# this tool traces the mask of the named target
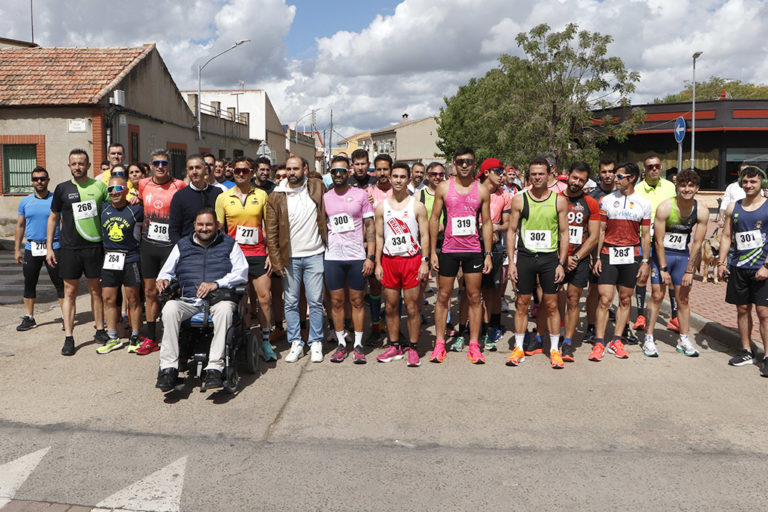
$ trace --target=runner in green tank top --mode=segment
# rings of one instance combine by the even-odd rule
[[[558,216],[552,214],[556,210],[557,194],[552,193],[542,201],[538,201],[531,196],[530,190],[526,190],[523,194],[523,204],[520,216],[520,236],[518,240],[518,249],[534,253],[551,253],[557,251],[559,247],[558,231],[559,233]]]

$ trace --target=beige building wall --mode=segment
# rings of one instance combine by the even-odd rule
[[[437,123],[435,119],[431,117],[397,128],[396,129],[396,159],[412,162],[417,161],[428,163],[436,159],[435,154],[440,152],[437,146]]]

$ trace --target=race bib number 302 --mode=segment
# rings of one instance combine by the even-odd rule
[[[735,233],[736,244],[739,251],[742,251],[756,249],[762,247],[763,243],[761,232],[760,230],[751,230],[753,231],[739,232]]]
[[[550,249],[552,244],[551,232],[544,230],[531,230],[525,232],[524,239],[524,244],[527,249]]]
[[[612,265],[617,265],[630,264],[634,263],[634,247],[630,246],[631,247],[610,247],[609,258],[609,263]]]

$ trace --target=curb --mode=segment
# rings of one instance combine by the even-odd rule
[[[700,333],[711,337],[729,348],[736,350],[741,349],[740,335],[737,331],[731,328],[724,326],[718,322],[706,318],[691,311],[690,316],[690,328],[696,330]],[[671,307],[667,297],[661,305],[660,313],[664,313],[668,318],[671,311]]]

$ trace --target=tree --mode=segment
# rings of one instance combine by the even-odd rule
[[[612,41],[611,37],[579,30],[576,24],[570,24],[561,32],[550,32],[549,25],[541,24],[527,33],[519,33],[516,39],[526,58],[503,54],[498,58],[499,66],[478,79],[473,78],[451,98],[446,98],[438,119],[439,149],[449,157],[459,145],[474,146],[479,158],[496,157],[511,163],[523,164],[540,152],[549,152],[557,156],[562,165],[575,160],[597,161],[600,153],[599,145],[612,137],[620,141],[624,140],[642,120],[644,113],[639,109],[631,109],[628,97],[634,90],[640,74],[627,70],[620,58],[607,56],[607,47]],[[594,110],[623,106],[628,114],[621,119],[595,116]]]
[[[724,89],[728,99],[764,99],[768,98],[768,86],[756,84],[744,83],[738,80],[718,77],[713,77],[704,82],[697,82],[696,87],[696,97],[697,101],[715,100],[720,98]],[[684,90],[678,93],[669,95],[663,98],[655,98],[654,103],[690,102],[692,98],[692,85],[689,83]]]

